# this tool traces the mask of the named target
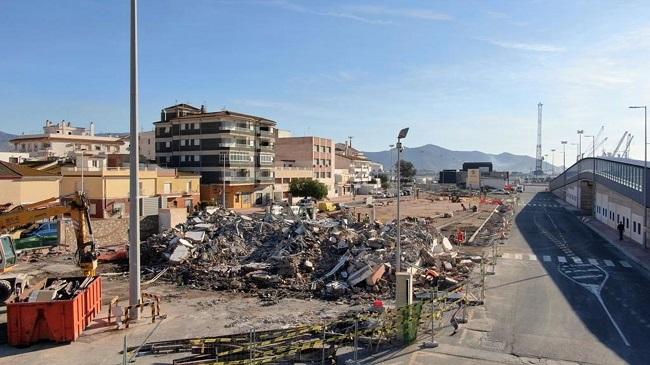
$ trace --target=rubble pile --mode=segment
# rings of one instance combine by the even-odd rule
[[[356,298],[391,296],[394,285],[395,242],[397,236],[395,223],[359,222],[349,215],[319,220],[301,220],[288,216],[267,214],[259,217],[252,217],[214,208],[203,211],[189,218],[187,222],[163,233],[151,236],[141,247],[142,264],[155,268],[169,268],[163,277],[180,285],[207,290],[228,290],[258,293],[262,299],[274,300],[283,296],[337,299],[341,297]],[[470,270],[472,261],[455,251],[447,238],[442,238],[430,222],[421,218],[404,218],[401,225],[402,267],[411,269],[421,284],[440,282],[451,286]]]

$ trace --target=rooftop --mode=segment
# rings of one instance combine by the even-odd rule
[[[2,161],[0,161],[0,178],[18,178],[22,177],[43,176],[47,176],[51,177],[56,176],[47,172],[35,169],[28,166],[21,165]]]

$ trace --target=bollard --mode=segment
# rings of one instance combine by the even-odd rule
[[[435,291],[431,296],[431,313],[430,311],[431,319],[431,341],[429,342],[424,342],[422,345],[423,348],[435,348],[439,346],[439,344],[435,341],[434,334],[435,329],[434,328],[434,316],[435,312],[434,308],[436,301],[437,300],[433,299],[437,297],[437,292],[438,286],[436,285]]]
[[[123,358],[122,363],[123,365],[127,365],[127,338],[125,334],[123,341]]]
[[[469,284],[470,282],[469,277],[465,284],[465,292],[463,298],[461,298],[460,303],[462,307],[462,318],[457,322],[463,324],[467,323],[467,308],[466,310],[468,300],[467,300],[469,293]]]
[[[325,354],[326,336],[325,330],[326,326],[324,325],[323,324],[322,339],[323,342],[322,347],[322,352],[321,361],[321,365],[324,365],[325,358]]]

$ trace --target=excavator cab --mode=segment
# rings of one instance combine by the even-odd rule
[[[8,271],[12,267],[16,264],[17,256],[14,243],[10,235],[0,235],[0,273]]]

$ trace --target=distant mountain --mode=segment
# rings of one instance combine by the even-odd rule
[[[454,151],[430,144],[414,148],[405,148],[402,154],[402,158],[413,163],[418,170],[426,170],[439,171],[443,169],[461,169],[463,162],[492,162],[495,170],[499,171],[522,172],[526,173],[535,169],[535,158],[523,155],[515,155],[510,153],[490,154],[478,151]],[[363,153],[371,160],[383,164],[386,168],[395,163],[396,155],[395,149],[390,151],[366,152]],[[551,170],[551,164],[544,162],[543,167],[544,171]]]
[[[5,133],[0,131],[0,151],[4,152],[8,151],[12,151],[14,150],[14,146],[8,142],[10,140],[16,137],[16,135]]]

